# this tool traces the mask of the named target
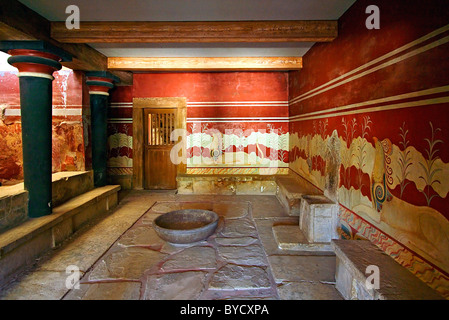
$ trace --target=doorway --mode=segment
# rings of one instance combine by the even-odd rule
[[[170,141],[170,134],[174,129],[186,129],[186,102],[185,98],[135,98],[133,101],[133,189],[139,189],[162,190],[172,190],[177,188],[176,178],[178,174],[186,172],[186,164],[182,163],[175,165],[170,158],[170,152],[176,143],[186,143],[182,140],[174,141]]]
[[[144,189],[176,189],[176,165],[170,160],[170,152],[174,145],[174,141],[170,141],[170,134],[175,128],[176,112],[176,108],[152,109],[144,109],[145,136],[144,159]]]

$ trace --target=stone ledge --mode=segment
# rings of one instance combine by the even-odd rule
[[[303,195],[302,198],[305,201],[310,205],[324,205],[322,206],[331,205],[335,205],[335,202],[332,201],[328,198],[323,195],[316,195],[306,194],[308,195]]]
[[[331,244],[334,249],[337,258],[336,277],[336,288],[342,294],[345,299],[370,300],[440,300],[445,299],[375,245],[369,241],[365,240],[332,240]],[[366,269],[371,265],[379,267],[380,281],[379,289],[366,288],[365,284],[367,279]],[[373,272],[368,272],[369,276]]]
[[[91,169],[90,171],[74,172],[60,172],[52,174],[52,203],[54,207],[56,207],[72,198],[94,189],[93,175],[93,171]]]
[[[274,195],[276,192],[276,184],[274,175],[256,175],[208,174],[182,174],[177,176],[177,187],[179,194],[210,194],[233,195],[252,195],[265,194]]]
[[[0,286],[4,285],[12,275],[31,263],[46,251],[58,245],[90,220],[106,212],[113,207],[117,205],[118,199],[117,194],[121,186],[108,186],[100,187],[80,195],[53,209],[53,213],[51,215],[30,219],[19,225],[0,234]]]
[[[24,182],[9,186],[0,187],[0,232],[3,232],[20,224],[27,220],[28,216],[28,192],[24,188]],[[52,202],[54,208],[74,197],[91,190],[94,188],[93,181],[93,171],[69,171],[67,172],[58,172],[52,174]]]
[[[52,174],[52,202],[54,206],[56,206],[73,197],[93,189],[93,171],[65,171]],[[0,198],[11,196],[25,192],[24,183],[23,182],[9,186],[0,186]],[[82,184],[75,187],[70,183]],[[72,194],[68,194],[69,191]]]
[[[298,178],[292,175],[286,176],[280,176],[276,177],[276,183],[278,187],[276,194],[277,198],[291,216],[300,216],[300,209],[303,195],[322,195],[322,192],[310,183],[304,179]]]
[[[249,175],[241,174],[177,174],[177,181],[196,179],[213,181],[219,179],[229,181],[275,181],[277,175],[267,175],[247,174]]]
[[[274,225],[272,228],[274,237],[279,249],[284,250],[301,251],[314,252],[319,251],[332,252],[333,250],[330,243],[309,242],[303,232],[298,225]]]
[[[30,219],[18,226],[12,229],[6,231],[0,235],[0,259],[7,253],[11,251],[19,245],[36,236],[40,233],[54,226],[60,222],[71,217],[101,199],[119,191],[121,187],[113,185],[114,186],[106,186],[98,188],[78,196],[53,209],[53,211],[51,215]]]
[[[23,222],[27,220],[28,216],[28,191],[21,189],[14,188],[10,189],[12,187],[5,187],[5,189],[2,189],[0,193],[0,233]]]
[[[299,196],[305,194],[313,195],[317,195],[322,194],[322,192],[305,179],[299,177],[295,177],[294,175],[282,176],[276,176],[276,182],[281,185],[287,192],[293,196],[298,195]]]

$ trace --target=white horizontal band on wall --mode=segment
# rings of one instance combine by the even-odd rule
[[[132,123],[133,121],[133,119],[131,118],[110,118],[106,121],[108,121],[108,123]]]
[[[189,123],[196,122],[289,122],[289,118],[287,117],[268,117],[264,118],[187,118],[187,122]]]
[[[414,50],[408,52],[390,60],[386,60],[400,53],[420,44],[449,30],[449,24],[418,39],[407,44],[388,53],[365,64],[319,86],[290,100],[290,104],[295,104],[301,101],[305,100],[339,86],[389,66],[439,46],[449,42],[449,37],[447,36]],[[387,61],[375,67],[374,65],[381,62]],[[364,70],[366,70],[360,73],[357,72]]]
[[[288,101],[247,101],[245,102],[188,102],[186,106],[193,108],[216,107],[288,107]]]
[[[319,115],[327,114],[330,115],[340,112],[344,111],[348,111],[352,109],[364,107],[376,104],[381,104],[383,103],[397,101],[414,98],[423,97],[423,96],[449,92],[449,86],[441,86],[443,87],[438,87],[409,93],[387,97],[373,100],[366,101],[349,105],[336,107],[328,109],[312,112],[307,113],[290,117],[290,120],[294,121],[298,121],[304,118],[310,118],[310,119],[323,117]]]
[[[187,106],[192,108],[211,107],[260,107],[264,106],[269,107],[288,107],[288,101],[240,101],[236,102],[228,101],[221,102],[212,101],[208,102],[187,102]],[[109,104],[111,108],[133,108],[133,102],[113,102]]]
[[[260,105],[256,104],[252,105],[189,105],[188,103],[187,107],[192,108],[207,108],[207,107],[211,108],[230,107],[238,108],[247,107],[288,107],[288,105]]]
[[[193,104],[197,105],[204,104],[288,104],[288,101],[220,101],[210,101],[208,102],[186,102],[189,104]]]
[[[52,113],[53,116],[82,116],[82,110],[81,108],[77,109],[71,109],[73,108],[67,109],[57,109],[53,108]],[[6,109],[4,115],[7,116],[21,116],[21,110],[19,109]]]
[[[187,118],[186,123],[204,122],[259,122],[289,122],[288,116],[283,118]],[[131,118],[111,118],[107,120],[110,123],[132,123],[133,119]]]
[[[110,107],[113,108],[131,108],[133,107],[133,103],[131,102],[112,102],[114,103],[110,103]]]
[[[79,109],[53,109],[52,111],[52,115],[55,116],[81,116],[82,114],[82,110],[81,108]]]
[[[414,107],[418,107],[430,105],[441,104],[449,103],[449,96],[445,96],[447,97],[442,97],[430,99],[426,99],[415,101],[398,103],[376,107],[372,107],[354,110],[348,111],[343,111],[335,112],[323,115],[319,115],[290,120],[292,122],[296,122],[310,120],[314,120],[323,118],[327,118],[339,116],[351,115],[363,113],[368,113],[372,112],[385,111],[399,109]]]
[[[67,108],[68,106],[73,108],[80,107],[80,108],[82,107],[89,108],[89,105],[80,105],[74,104],[66,105],[68,104],[62,105],[52,104],[52,107],[55,108]],[[16,108],[20,108],[20,104],[5,104],[9,107]],[[3,105],[5,105],[4,103]]]

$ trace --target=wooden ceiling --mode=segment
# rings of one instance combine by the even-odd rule
[[[247,42],[326,42],[334,40],[338,34],[338,21],[308,21],[237,21],[167,22],[147,22],[109,21],[81,22],[80,29],[67,29],[65,22],[51,22],[51,37],[58,41],[65,43],[173,43],[184,43]]]
[[[45,40],[73,55],[74,60],[63,65],[75,70],[109,70],[121,79],[122,84],[132,84],[132,71],[215,71],[268,70],[275,71],[296,70],[302,68],[302,58],[297,56],[280,56],[196,57],[108,57],[92,47],[98,44],[109,44],[114,43],[118,46],[125,44],[162,44],[167,43],[182,44],[227,43],[231,44],[248,43],[260,43],[329,42],[338,36],[338,20],[269,20],[245,21],[81,21],[81,29],[67,29],[63,21],[50,21],[17,0],[0,1],[0,40]]]
[[[64,62],[63,65],[74,70],[93,71],[106,71],[108,62],[106,56],[86,44],[81,44],[61,43],[51,37],[50,33],[51,29],[51,22],[16,0],[10,0],[6,1],[0,1],[0,40],[41,40],[49,42],[51,44],[64,50],[73,56],[72,62]],[[122,85],[128,85],[132,84],[132,73],[124,71],[112,71],[120,80]]]
[[[82,22],[79,29],[67,29],[64,22],[51,22],[51,37],[62,43],[213,43],[217,42],[224,43],[229,42],[233,43],[246,42],[254,43],[259,42],[326,42],[334,40],[338,33],[338,26],[337,21],[226,21],[192,22]],[[112,57],[108,58],[108,70],[149,71],[246,71],[253,70],[276,71],[299,70],[302,66],[302,57],[278,57]]]
[[[111,57],[107,59],[109,70],[149,71],[161,71],[165,72],[182,71],[271,71],[279,71],[298,70],[302,68],[302,57],[155,57],[142,57],[138,58],[130,57]]]

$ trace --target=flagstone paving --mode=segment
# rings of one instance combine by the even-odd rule
[[[39,260],[35,266],[0,293],[0,299],[139,299],[157,300],[184,299],[188,300],[205,299],[342,299],[334,287],[335,255],[330,252],[304,252],[279,249],[273,234],[273,225],[290,225],[298,223],[298,217],[289,217],[274,196],[233,196],[179,195],[171,193],[132,191],[123,198],[113,213],[90,228],[82,231],[75,237],[47,256]],[[186,245],[173,245],[159,238],[152,227],[152,221],[159,215],[169,211],[192,208],[216,211],[220,218],[216,232],[206,240]],[[79,287],[67,289],[65,285],[70,273],[65,273],[68,265],[78,266],[80,271]]]

